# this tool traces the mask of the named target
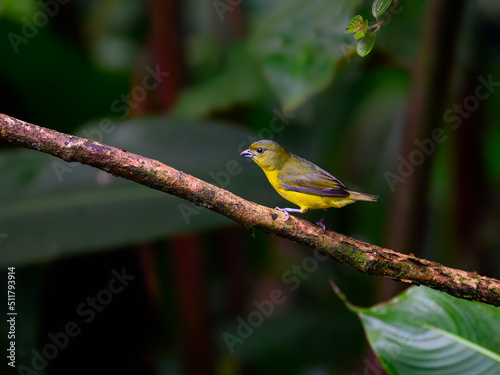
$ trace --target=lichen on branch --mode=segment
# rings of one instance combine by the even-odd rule
[[[47,153],[69,162],[78,162],[89,165],[115,175],[187,200],[216,212],[233,220],[245,228],[254,228],[262,230],[318,250],[339,262],[348,264],[361,272],[419,285],[424,285],[462,299],[473,300],[500,306],[500,281],[465,271],[447,267],[435,262],[400,253],[357,240],[332,231],[323,232],[318,226],[303,219],[291,215],[286,222],[284,214],[275,210],[246,200],[218,187],[157,161],[94,141],[62,133],[22,121],[0,113],[0,138],[19,146]]]

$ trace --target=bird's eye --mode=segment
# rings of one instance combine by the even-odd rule
[[[260,154],[264,152],[265,151],[261,148],[259,148],[255,151],[258,151],[256,152]]]

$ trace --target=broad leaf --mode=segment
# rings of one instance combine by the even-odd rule
[[[350,18],[353,11],[352,2],[345,0],[334,1],[328,0],[291,0],[279,4],[275,9],[259,17],[254,31],[251,37],[251,47],[261,64],[268,81],[286,108],[291,111],[300,105],[309,97],[327,86],[332,80],[334,73],[334,64],[343,57],[344,46],[346,42],[344,31],[345,25]]]
[[[412,375],[439,375],[443,374],[464,375],[500,375],[500,311],[494,306],[458,299],[425,287],[412,287],[388,303],[380,304],[368,309],[351,307],[360,317],[370,344],[389,374]]]

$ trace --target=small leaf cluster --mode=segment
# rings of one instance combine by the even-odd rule
[[[372,7],[372,13],[378,23],[371,26],[368,25],[368,20],[365,20],[361,15],[357,15],[352,18],[345,32],[346,33],[354,33],[354,38],[358,40],[356,51],[359,56],[364,57],[372,50],[376,39],[376,33],[392,11],[392,9],[382,21],[379,21],[379,17],[388,9],[393,0],[374,0]],[[372,28],[374,30],[369,32]],[[394,0],[395,3],[398,0]]]

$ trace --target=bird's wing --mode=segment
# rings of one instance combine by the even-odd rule
[[[350,195],[347,189],[339,180],[327,172],[310,162],[294,155],[297,162],[290,165],[282,169],[278,175],[281,187],[286,190],[319,196],[332,197],[346,197]]]

